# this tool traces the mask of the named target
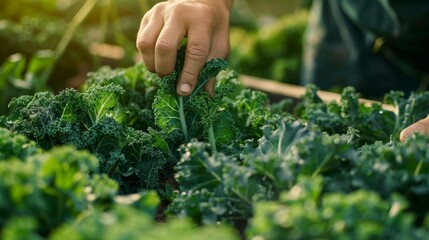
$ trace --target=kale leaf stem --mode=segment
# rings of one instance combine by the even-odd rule
[[[209,138],[209,142],[211,146],[212,150],[212,154],[215,154],[217,151],[215,138],[214,133],[213,126],[212,122],[209,127],[209,133],[208,131]]]
[[[319,175],[322,170],[328,162],[333,156],[332,152],[331,154],[329,154],[325,157],[321,163],[314,172],[311,177],[311,179],[313,179]]]
[[[180,119],[182,127],[183,132],[185,137],[185,141],[188,142],[189,142],[188,128],[187,127],[185,115],[184,111],[184,107],[183,96],[179,96],[179,111]]]
[[[417,176],[420,172],[423,165],[423,161],[421,158],[418,163],[414,172],[414,176]]]

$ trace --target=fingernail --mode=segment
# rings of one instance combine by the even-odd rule
[[[181,83],[179,90],[183,93],[189,93],[191,89],[191,86],[187,83],[183,83],[182,85]]]

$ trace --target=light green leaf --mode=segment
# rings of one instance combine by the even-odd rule
[[[177,130],[182,132],[181,123],[179,109],[179,105],[177,97],[160,90],[154,101],[153,106],[155,118],[155,122],[158,127],[167,131],[168,132],[172,132]]]

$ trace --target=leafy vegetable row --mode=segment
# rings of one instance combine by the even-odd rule
[[[151,217],[116,205],[116,196],[156,189],[163,203],[169,204],[165,213],[169,218],[186,217],[201,225],[230,224],[245,238],[283,239],[285,235],[293,239],[300,238],[371,239],[375,238],[412,239],[425,239],[429,229],[426,203],[429,199],[429,157],[426,151],[429,138],[418,135],[402,144],[398,142],[398,133],[405,126],[428,114],[429,93],[414,94],[405,99],[398,91],[386,96],[386,102],[396,105],[398,112],[384,111],[379,103],[366,107],[358,101],[359,95],[351,87],[343,90],[341,103],[325,103],[321,101],[314,86],[308,86],[306,93],[298,103],[288,100],[277,103],[270,103],[265,93],[242,88],[234,71],[228,70],[225,62],[219,58],[208,62],[200,75],[197,89],[188,98],[176,95],[175,87],[183,62],[183,49],[179,51],[175,72],[161,79],[150,73],[140,64],[130,68],[112,70],[105,67],[91,74],[82,91],[68,89],[56,95],[45,92],[13,99],[9,106],[10,114],[2,117],[0,122],[10,130],[3,130],[1,159],[18,163],[1,165],[0,169],[13,181],[3,187],[1,195],[21,197],[10,200],[3,208],[11,211],[5,222],[0,222],[0,232],[12,231],[15,227],[13,217],[17,212],[32,219],[27,232],[50,238],[60,228],[58,235],[70,233],[89,239],[96,232],[103,236],[116,236],[110,230],[135,238],[151,231],[141,229],[125,219],[132,219],[137,223],[150,222]],[[57,212],[42,211],[21,199],[31,199],[33,193],[50,203],[45,206],[56,206]],[[201,90],[201,86],[216,75],[218,80],[213,97]],[[43,166],[33,159],[56,159],[48,161],[54,177],[43,178]],[[113,228],[103,220],[105,215],[116,220],[110,222],[124,227]],[[235,237],[228,232],[222,231],[224,239]],[[65,187],[54,191],[44,186]],[[59,178],[59,185],[53,185],[55,177]],[[73,222],[72,226],[62,226],[66,222]],[[87,150],[94,155],[74,150]],[[62,145],[70,145],[74,147],[57,148]],[[182,229],[192,229],[186,223]],[[52,214],[52,223],[47,222]]]

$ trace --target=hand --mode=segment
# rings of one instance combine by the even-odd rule
[[[174,71],[176,56],[177,51],[183,38],[187,37],[187,44],[184,65],[178,81],[177,89],[177,93],[184,96],[189,95],[197,83],[199,74],[205,63],[214,58],[226,58],[230,50],[229,39],[229,10],[232,0],[170,0],[155,5],[151,10],[146,13],[142,20],[138,34],[136,44],[142,58],[149,71],[155,72],[160,76],[168,75]],[[205,89],[207,92],[212,94],[214,90],[215,79],[213,79],[206,84]]]
[[[426,135],[429,135],[429,114],[427,117],[421,120],[420,120],[401,131],[400,136],[400,141],[403,142],[404,142],[407,137],[413,133],[418,132],[422,133]]]

